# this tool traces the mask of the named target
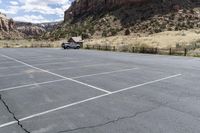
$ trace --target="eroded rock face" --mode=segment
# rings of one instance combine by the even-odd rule
[[[8,17],[4,14],[0,13],[0,30],[3,31],[9,31],[14,30],[14,21],[12,19],[6,18]]]
[[[0,39],[22,39],[24,36],[25,35],[21,33],[15,29],[15,21],[14,23],[13,19],[9,19],[6,15],[0,12]]]
[[[123,5],[128,4],[126,5],[133,4],[139,4],[151,1],[152,0],[75,0],[72,4],[70,8],[65,12],[65,16],[64,21],[68,21],[67,20],[76,16],[81,15],[85,13],[93,12],[93,13],[100,10],[105,10],[103,9],[107,10],[113,8],[115,6]]]
[[[20,26],[22,27],[18,27],[17,30],[27,35],[28,36],[36,36],[40,35],[45,32],[46,32],[46,30],[42,28],[35,26],[29,27],[31,26],[27,27],[29,26]]]
[[[37,24],[30,23],[26,22],[16,22],[15,26],[17,30],[21,32],[30,37],[42,35],[44,33],[52,30],[56,28],[60,23],[60,22],[45,23]]]
[[[139,5],[139,6],[143,4],[154,3],[159,5],[169,10],[175,8],[178,10],[183,7],[185,6],[186,8],[189,4],[193,3],[198,4],[197,0],[75,0],[69,9],[65,11],[64,21],[66,22],[68,20],[75,17],[83,17],[84,14],[93,14],[98,12],[99,11],[104,11],[112,9],[113,7],[120,6],[129,5],[127,6],[134,5]]]

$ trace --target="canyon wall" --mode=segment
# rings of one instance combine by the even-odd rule
[[[99,12],[100,11],[106,11],[118,6],[118,7],[127,6],[133,6],[131,5],[139,6],[145,4],[153,3],[161,6],[165,8],[167,9],[165,10],[171,10],[168,8],[173,8],[173,7],[178,9],[183,7],[187,7],[191,4],[193,3],[197,5],[195,6],[200,6],[199,4],[200,4],[199,0],[75,0],[72,4],[70,8],[65,11],[64,19],[65,23],[66,21],[75,17],[84,17],[84,14],[94,14]]]
[[[51,30],[55,29],[60,23],[61,22],[44,23],[38,24],[34,24],[26,22],[17,22],[12,19],[9,18],[4,14],[0,12],[0,39],[20,39],[30,37],[39,36],[44,33]]]
[[[0,31],[10,31],[14,29],[14,21],[12,19],[6,18],[8,17],[4,14],[0,13]]]
[[[6,15],[0,12],[0,39],[21,39],[23,36],[23,34],[16,30],[15,27],[15,23],[14,23],[13,19],[9,19]]]
[[[98,11],[107,10],[108,10],[114,7],[114,6],[125,5],[134,4],[138,4],[145,3],[150,1],[152,0],[75,0],[72,4],[70,8],[69,9],[65,11],[64,21],[66,21],[71,18],[81,15],[85,13],[93,13]]]

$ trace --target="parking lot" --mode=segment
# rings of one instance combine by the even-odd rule
[[[1,97],[0,106],[0,133],[69,133],[200,133],[200,58],[170,56],[124,53],[100,51],[84,50],[40,49],[0,49],[0,93]]]

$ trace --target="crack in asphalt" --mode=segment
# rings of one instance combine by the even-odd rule
[[[20,122],[19,119],[16,118],[15,114],[11,111],[9,107],[6,103],[2,97],[1,93],[0,96],[0,100],[6,108],[8,112],[12,115],[15,121],[17,121],[18,126],[19,126],[27,133],[32,133],[30,132],[25,128],[24,127]]]
[[[127,116],[116,118],[118,119],[111,120],[100,124],[88,126],[80,127],[72,129],[65,130],[61,131],[56,132],[58,133],[64,133],[76,131],[80,130],[89,129],[100,127],[101,127],[111,124],[118,122],[122,120],[129,119],[131,119],[141,114],[145,113],[150,112],[160,107],[161,106],[158,106],[144,111],[136,112],[135,114]]]

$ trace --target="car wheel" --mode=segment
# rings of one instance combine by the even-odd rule
[[[78,47],[77,45],[76,49],[80,49],[79,45]]]

